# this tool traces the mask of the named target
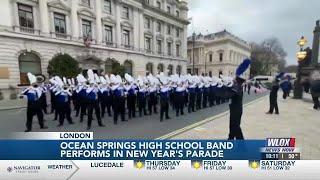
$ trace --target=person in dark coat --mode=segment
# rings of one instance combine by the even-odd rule
[[[320,109],[319,96],[320,98],[320,73],[318,71],[314,71],[311,75],[311,79],[310,88],[311,94],[313,101],[314,104],[313,109],[318,110]]]
[[[272,86],[270,93],[269,99],[270,103],[270,107],[268,112],[265,114],[273,114],[274,109],[275,110],[275,114],[279,114],[279,112],[277,100],[277,96],[279,88],[279,80],[280,79],[276,78],[273,83]]]

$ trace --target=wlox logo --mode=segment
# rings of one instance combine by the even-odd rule
[[[266,144],[267,142],[266,147],[295,147],[295,138],[268,138]]]

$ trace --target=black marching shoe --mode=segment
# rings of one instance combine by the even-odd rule
[[[31,129],[27,129],[23,132],[31,132]]]
[[[62,127],[64,125],[62,124],[58,124],[57,127]]]
[[[90,130],[92,128],[88,126],[86,130]]]

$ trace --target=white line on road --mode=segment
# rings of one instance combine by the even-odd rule
[[[221,117],[229,114],[229,110],[228,110],[224,112],[219,114],[205,119],[198,122],[185,127],[172,132],[160,137],[156,138],[156,140],[163,140],[171,138],[189,130],[190,130],[199,126],[207,123]],[[257,99],[247,103],[243,106],[245,107],[249,105],[259,101],[266,97],[268,94],[265,95]]]

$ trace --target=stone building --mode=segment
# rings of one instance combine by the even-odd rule
[[[110,73],[113,63],[119,63],[125,66],[125,71],[135,76],[144,75],[148,72],[156,73],[162,71],[169,73],[185,73],[187,60],[187,39],[188,11],[187,2],[174,0],[51,0],[0,0],[0,89],[6,89],[12,86],[17,87],[29,84],[26,79],[26,72],[48,76],[47,70],[48,64],[53,57],[66,53],[79,62],[81,67],[84,71],[90,68],[103,73]]]
[[[188,48],[187,52],[188,58],[188,72],[192,73],[194,66],[194,73],[199,75],[204,74],[211,76],[218,76],[221,74],[227,76],[233,76],[237,67],[245,58],[249,58],[251,56],[250,47],[249,43],[237,37],[229,32],[225,30],[223,31],[206,35],[198,34],[200,35],[195,35],[195,40],[193,44],[193,37],[188,37]],[[244,75],[248,78],[251,72],[247,71]],[[194,54],[194,59],[192,58]]]

